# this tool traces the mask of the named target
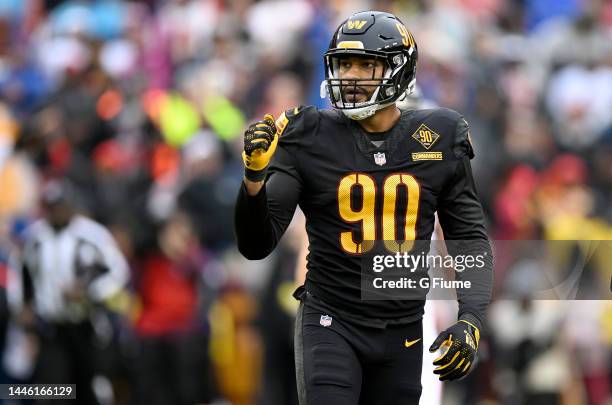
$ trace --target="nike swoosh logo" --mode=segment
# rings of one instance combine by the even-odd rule
[[[410,341],[406,339],[405,342],[405,347],[409,348],[409,347],[413,346],[413,345],[421,340],[421,338],[418,339]]]

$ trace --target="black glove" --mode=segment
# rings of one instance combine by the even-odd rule
[[[256,182],[261,181],[265,179],[268,166],[277,146],[278,138],[274,117],[270,114],[266,114],[263,120],[255,122],[248,127],[244,134],[244,150],[242,155],[245,168],[245,176],[248,180]]]
[[[440,333],[429,349],[430,352],[434,352],[440,348],[445,351],[432,363],[438,367],[434,369],[434,373],[440,375],[440,381],[455,380],[465,377],[470,371],[476,358],[480,336],[480,330],[472,323],[465,320],[460,320],[449,328]]]

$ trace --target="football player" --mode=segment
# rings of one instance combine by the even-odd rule
[[[296,370],[300,403],[321,405],[388,404],[418,404],[421,392],[422,322],[424,299],[362,300],[362,266],[375,240],[429,241],[434,227],[434,215],[437,211],[446,241],[458,241],[448,247],[450,254],[484,256],[484,269],[457,273],[455,278],[472,283],[470,288],[457,288],[459,310],[457,322],[441,333],[429,347],[431,352],[443,349],[434,363],[441,380],[461,379],[473,368],[486,308],[490,300],[492,280],[492,254],[484,223],[483,211],[476,193],[469,160],[474,157],[467,123],[459,113],[445,108],[401,111],[395,103],[415,85],[418,52],[414,37],[397,17],[389,13],[370,11],[354,14],[338,27],[324,56],[326,80],[322,84],[322,95],[329,96],[333,110],[318,110],[313,107],[297,107],[289,109],[276,120],[270,115],[248,127],[244,136],[245,177],[238,196],[235,214],[235,229],[239,251],[249,259],[262,259],[273,251],[299,205],[305,215],[309,241],[308,270],[305,283],[293,294],[301,303],[296,322],[295,345]]]

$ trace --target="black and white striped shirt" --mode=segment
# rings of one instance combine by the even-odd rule
[[[65,292],[75,288],[82,288],[87,302],[101,302],[119,292],[127,283],[129,275],[127,263],[111,234],[103,225],[83,216],[75,215],[67,226],[61,230],[55,231],[44,218],[36,222],[27,230],[27,240],[18,265],[13,266],[15,272],[9,280],[9,299],[14,309],[21,307],[25,301],[32,301],[37,314],[46,321],[67,321],[74,322],[83,320],[88,315],[85,302],[78,305],[65,297]]]

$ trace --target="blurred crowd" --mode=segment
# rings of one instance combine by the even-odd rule
[[[303,238],[303,223],[292,226],[275,254],[261,262],[248,262],[239,255],[233,243],[233,203],[242,178],[242,131],[245,125],[268,112],[276,115],[300,103],[328,107],[318,94],[323,74],[322,56],[337,25],[353,12],[370,9],[394,12],[406,23],[420,47],[417,82],[424,100],[462,112],[470,124],[475,150],[474,173],[493,239],[612,240],[612,0],[135,0],[1,0],[0,7],[0,341],[2,383],[36,381],[37,358],[45,341],[38,329],[49,320],[37,313],[29,314],[11,298],[10,285],[28,243],[30,224],[52,215],[44,189],[57,180],[73,191],[61,199],[76,215],[90,218],[107,228],[130,269],[128,280],[88,311],[90,355],[93,371],[92,389],[98,402],[127,404],[212,403],[287,405],[296,403],[292,348],[293,290]],[[608,301],[541,302],[526,296],[521,300],[495,300],[479,369],[465,381],[446,385],[444,404],[605,404],[612,399],[612,307]],[[502,298],[506,274],[516,263],[504,259],[496,270],[496,296]],[[592,270],[610,278],[610,260]]]

